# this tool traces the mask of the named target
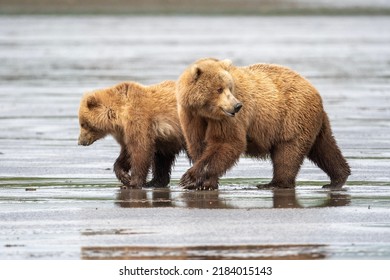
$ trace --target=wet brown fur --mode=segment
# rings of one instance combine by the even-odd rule
[[[185,143],[181,130],[177,110],[174,81],[167,81],[156,85],[146,86],[132,82],[124,82],[112,87],[93,91],[84,95],[80,103],[79,116],[80,128],[79,145],[89,145],[107,135],[112,135],[121,146],[121,152],[114,165],[114,171],[117,178],[128,188],[140,188],[145,186],[154,187],[165,187],[169,184],[171,169],[176,157],[184,148]],[[146,185],[146,177],[151,166],[154,178]],[[128,174],[131,169],[131,176]]]
[[[181,185],[189,189],[214,189],[218,187],[218,178],[237,162],[241,154],[257,158],[271,157],[273,165],[273,180],[263,187],[295,188],[295,180],[303,161],[306,156],[324,171],[331,178],[331,183],[323,187],[339,188],[345,183],[350,173],[350,168],[340,151],[332,134],[329,121],[323,107],[321,98],[316,89],[305,79],[295,72],[285,67],[267,64],[257,64],[245,67],[236,67],[228,61],[219,61],[215,59],[202,59],[187,68],[177,82],[177,95],[179,116],[189,155],[195,164],[181,177]],[[228,116],[226,110],[233,113],[234,102],[241,102],[243,107],[234,117]],[[231,95],[236,98],[232,103]]]

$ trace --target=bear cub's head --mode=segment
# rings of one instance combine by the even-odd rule
[[[96,90],[85,94],[80,102],[79,113],[78,117],[79,117],[80,132],[78,142],[79,145],[88,146],[92,144],[96,141],[108,135],[117,133],[118,125],[118,113],[122,105],[125,101],[122,99],[126,97],[128,87],[128,83],[122,83],[113,87],[104,89]]]
[[[218,60],[211,58],[205,58],[197,61],[186,69],[180,77],[177,84],[177,99],[179,105],[196,113],[204,117],[219,120],[227,117],[234,117],[242,107],[242,103],[234,96],[234,79],[229,71],[232,66],[231,60]]]

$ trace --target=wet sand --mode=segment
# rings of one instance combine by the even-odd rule
[[[201,17],[29,16],[1,16],[0,24],[0,142],[0,259],[265,259],[390,259],[390,162],[390,91],[390,34],[389,17]],[[327,182],[326,174],[306,161],[299,174],[296,190],[283,191],[257,190],[255,184],[268,182],[272,176],[271,163],[244,158],[222,179],[219,191],[195,192],[181,190],[176,184],[190,164],[183,155],[176,162],[170,189],[120,190],[111,167],[120,150],[112,137],[102,140],[89,147],[77,147],[78,127],[77,113],[79,100],[84,91],[109,86],[124,80],[133,80],[147,84],[176,78],[189,63],[204,56],[232,59],[238,65],[265,62],[287,65],[306,76],[320,91],[337,140],[353,171],[345,188],[339,191],[322,190],[321,186]]]

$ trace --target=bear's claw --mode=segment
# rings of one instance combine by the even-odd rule
[[[186,172],[182,177],[180,181],[179,185],[185,189],[192,190],[198,190],[202,191],[207,190],[213,190],[218,189],[218,179],[214,178],[210,178],[205,180],[200,178],[203,178],[201,177],[197,177],[200,179],[196,179],[196,176],[192,176],[191,171],[190,172]]]
[[[187,189],[192,189],[196,187],[196,181],[187,171],[182,177],[179,184],[183,187]]]
[[[131,176],[127,173],[123,171],[116,173],[118,179],[119,179],[122,184],[126,186],[130,185],[131,180]]]
[[[342,178],[331,180],[331,182],[330,183],[323,186],[323,188],[332,189],[341,189],[344,185],[346,183],[347,177],[343,178]]]
[[[209,190],[208,191],[216,190],[216,188],[209,186],[211,187],[203,186],[201,187],[196,188],[196,190],[205,191]]]

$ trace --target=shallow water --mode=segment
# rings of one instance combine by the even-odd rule
[[[255,259],[269,258],[304,259],[320,258],[343,259],[390,259],[390,172],[390,97],[390,17],[167,17],[1,16],[0,21],[0,186],[0,259],[157,258],[190,258],[195,259],[232,258]],[[84,91],[109,86],[124,80],[133,80],[146,84],[176,78],[187,65],[199,57],[231,58],[239,66],[263,61],[286,65],[305,75],[320,91],[337,140],[352,169],[352,174],[346,187],[339,192],[320,189],[328,177],[307,161],[301,169],[296,190],[284,191],[258,190],[254,185],[268,182],[272,176],[271,163],[244,158],[222,179],[219,191],[195,192],[183,191],[177,185],[178,179],[190,165],[184,155],[178,159],[174,170],[170,189],[120,190],[111,167],[120,149],[112,138],[103,139],[89,147],[77,147],[78,127],[77,113],[79,100]]]

